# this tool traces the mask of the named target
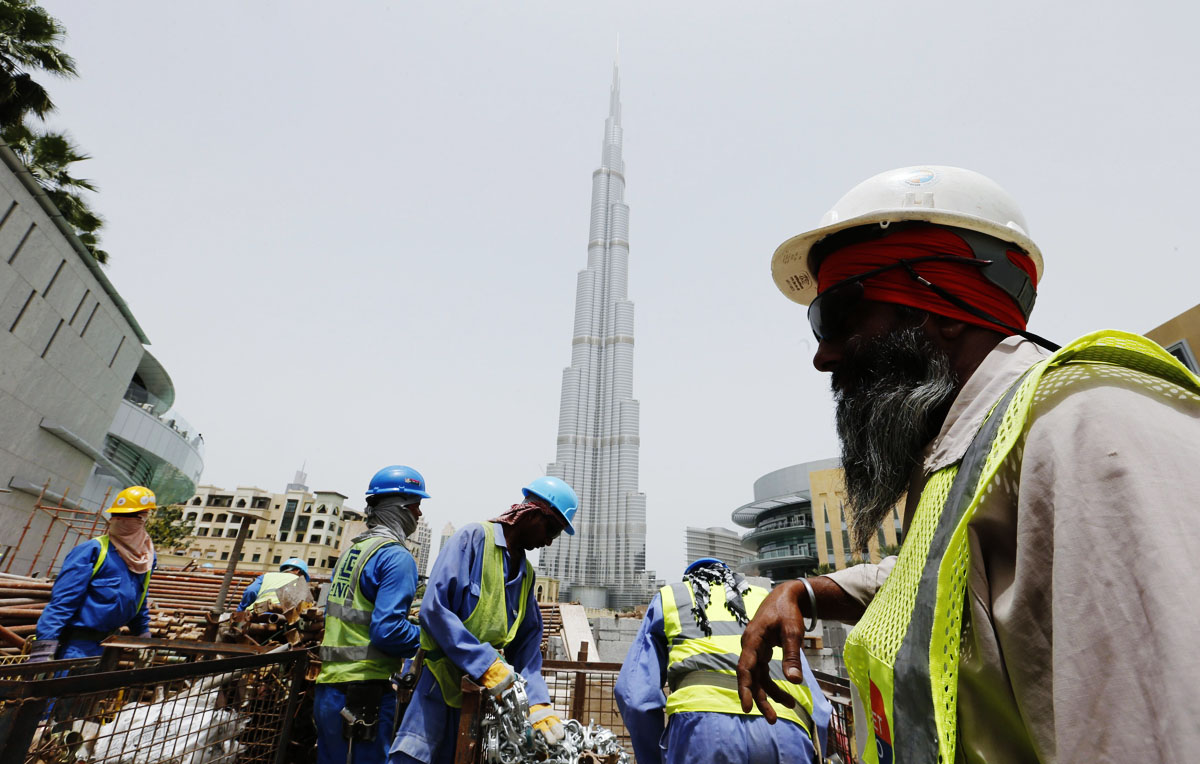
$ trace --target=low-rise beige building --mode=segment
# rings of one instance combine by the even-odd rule
[[[347,509],[344,504],[348,497],[336,491],[309,491],[302,474],[281,493],[274,493],[252,486],[240,486],[232,490],[202,484],[183,507],[183,521],[194,524],[194,534],[186,539],[182,548],[169,552],[159,551],[160,564],[180,565],[195,561],[202,565],[208,562],[219,568],[230,559],[243,515],[250,517],[250,533],[243,545],[239,558],[238,569],[261,571],[275,570],[285,560],[293,557],[305,560],[313,576],[328,576],[337,558],[339,549],[346,534],[345,520]]]
[[[1196,350],[1200,350],[1200,305],[1197,305],[1160,325],[1145,334],[1146,337],[1156,342],[1177,358],[1194,373],[1200,373],[1200,365],[1197,360]]]

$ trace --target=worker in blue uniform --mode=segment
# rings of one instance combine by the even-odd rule
[[[109,509],[110,519],[106,534],[78,545],[67,554],[53,587],[50,600],[38,620],[35,639],[30,650],[29,662],[90,657],[102,654],[101,642],[125,625],[134,636],[149,637],[149,616],[146,598],[151,575],[156,563],[154,547],[145,527],[149,512],[156,508],[156,496],[146,487],[134,486],[120,492]]]
[[[425,664],[390,751],[389,764],[444,764],[453,760],[462,703],[460,679],[466,674],[496,696],[514,684],[517,674],[525,680],[532,728],[552,744],[566,735],[541,674],[542,619],[534,593],[534,571],[525,553],[549,545],[561,532],[576,533],[572,521],[579,502],[572,488],[559,478],[540,477],[523,489],[524,500],[490,522],[468,525],[452,536],[441,550],[429,578],[420,613]]]
[[[259,600],[271,600],[273,592],[293,581],[297,577],[302,577],[307,581],[311,581],[307,564],[303,559],[293,557],[286,560],[281,564],[278,572],[264,573],[255,578],[245,590],[237,608],[238,611],[243,611],[255,604]],[[278,601],[277,596],[274,601]]]
[[[352,545],[335,563],[326,604],[325,633],[320,650],[322,666],[315,685],[314,714],[318,735],[318,764],[381,764],[386,758],[394,727],[395,693],[390,682],[391,675],[402,670],[405,659],[416,654],[419,644],[419,627],[407,618],[418,583],[417,564],[403,542],[415,531],[421,514],[420,501],[429,497],[423,477],[415,468],[394,464],[376,472],[367,490],[366,531],[352,539]]]
[[[802,655],[805,685],[795,685],[783,680],[782,666],[771,669],[796,702],[795,710],[777,704],[780,722],[772,724],[757,711],[743,713],[737,692],[736,673],[742,631],[768,593],[765,588],[750,585],[743,576],[715,558],[701,558],[687,567],[682,582],[663,587],[650,603],[639,632],[625,659],[613,692],[631,741],[638,764],[748,764],[762,762],[819,762],[818,746],[823,744],[832,709]],[[663,691],[664,683],[672,690],[669,698]]]

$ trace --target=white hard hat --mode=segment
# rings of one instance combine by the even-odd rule
[[[1015,245],[1028,254],[1034,262],[1039,283],[1044,266],[1040,250],[1027,233],[1025,219],[1014,199],[994,181],[976,172],[951,166],[921,165],[887,171],[863,181],[848,192],[823,216],[818,227],[787,240],[775,251],[772,261],[772,276],[779,289],[793,301],[807,306],[817,296],[816,265],[809,260],[813,246],[828,235],[852,228],[875,224],[883,228],[896,221],[922,221],[984,233]]]

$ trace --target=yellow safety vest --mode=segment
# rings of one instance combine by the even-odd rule
[[[681,582],[663,587],[660,592],[663,607],[664,631],[669,646],[667,682],[671,691],[666,702],[666,715],[682,712],[707,712],[744,715],[762,715],[756,706],[749,712],[743,711],[737,690],[736,670],[741,651],[741,637],[744,629],[725,606],[725,588],[723,584],[711,584],[709,601],[706,611],[712,634],[706,636],[696,623],[693,609],[696,604],[691,586]],[[785,679],[782,668],[782,648],[775,647],[769,667],[770,675],[776,686],[797,700],[796,709],[791,709],[771,701],[778,716],[800,725],[812,736],[812,719],[813,701],[810,690],[806,685],[793,683]],[[747,614],[752,618],[769,592],[763,588],[750,585],[750,591],[742,596]]]
[[[371,644],[369,632],[374,606],[361,592],[360,579],[363,568],[369,559],[382,548],[400,542],[377,537],[372,537],[356,543],[341,556],[335,566],[327,599],[324,636],[319,652],[322,664],[316,683],[331,683],[354,682],[387,679],[402,668],[404,659],[388,655]]]
[[[485,536],[479,597],[475,607],[463,623],[467,630],[481,642],[489,643],[499,650],[511,643],[525,616],[527,603],[534,575],[533,567],[526,558],[518,612],[512,626],[508,626],[503,551],[494,541],[494,524],[485,521],[482,525]],[[462,708],[461,680],[464,674],[441,650],[432,634],[422,626],[420,636],[420,645],[425,650],[424,665],[438,682],[445,703],[452,708]]]
[[[249,607],[261,603],[279,603],[277,590],[295,580],[296,576],[292,573],[278,572],[270,572],[264,574],[259,593]]]
[[[958,672],[967,576],[970,566],[967,527],[997,472],[1023,433],[1037,388],[1047,372],[1071,364],[1105,364],[1131,368],[1200,394],[1200,380],[1162,348],[1141,336],[1107,330],[1087,335],[1031,367],[997,402],[959,463],[935,472],[927,482],[894,569],[848,637],[844,654],[850,678],[873,722],[868,726],[864,760],[868,764],[923,764],[955,761],[958,737],[957,718]]]

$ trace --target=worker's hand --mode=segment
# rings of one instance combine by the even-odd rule
[[[32,663],[45,662],[53,659],[57,650],[58,644],[58,640],[35,640],[33,642],[26,663]]]
[[[502,658],[497,658],[480,679],[480,683],[489,691],[494,698],[499,696],[515,682],[516,675],[512,668]]]
[[[796,684],[803,683],[802,652],[804,629],[799,597],[806,594],[803,584],[797,579],[777,585],[765,599],[744,631],[741,640],[742,650],[737,669],[738,691],[743,711],[749,713],[754,704],[771,724],[776,721],[777,715],[768,697],[790,708],[794,707],[796,700],[786,693],[771,680],[769,670],[774,648],[783,647],[782,666],[785,678]]]
[[[528,718],[535,731],[541,733],[549,745],[553,745],[565,738],[565,731],[561,720],[556,713],[552,705],[548,704],[538,704],[531,707]]]

